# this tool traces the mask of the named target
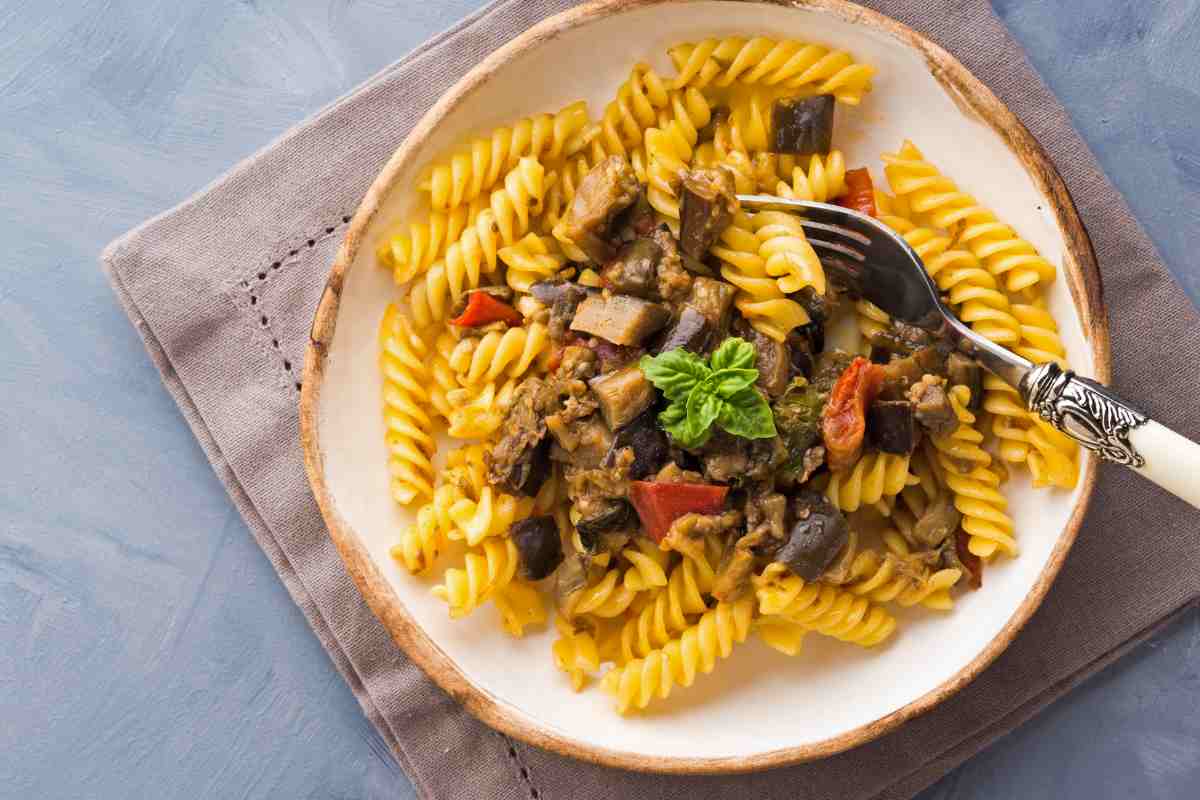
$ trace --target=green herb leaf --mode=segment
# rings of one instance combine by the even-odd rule
[[[770,408],[762,394],[753,387],[748,387],[723,403],[716,423],[731,434],[751,439],[775,437],[776,431],[773,416]]]
[[[748,369],[754,367],[756,355],[753,345],[740,338],[731,337],[724,340],[711,357],[711,368],[715,371],[726,369]]]
[[[713,394],[703,391],[702,385],[696,387],[689,396],[686,407],[686,414],[692,433],[691,437],[692,441],[702,441],[707,439],[708,431],[711,426],[717,419],[722,409],[723,401]]]
[[[738,369],[726,368],[714,372],[700,384],[703,389],[716,395],[722,399],[727,400],[755,383],[759,374],[757,369]]]
[[[696,384],[708,377],[711,371],[700,357],[680,347],[656,356],[643,356],[639,362],[639,366],[648,379],[673,403],[684,403]]]

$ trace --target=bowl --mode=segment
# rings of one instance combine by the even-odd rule
[[[490,55],[456,84],[423,118],[374,182],[352,220],[315,315],[301,396],[302,435],[309,477],[332,538],[365,599],[406,653],[437,683],[487,724],[533,745],[615,767],[681,773],[745,771],[823,757],[869,741],[943,701],[975,677],[1009,644],[1045,596],[1078,531],[1096,475],[1096,463],[1084,452],[1079,483],[1073,492],[1036,492],[1020,477],[1007,490],[1022,552],[989,568],[984,590],[964,593],[951,613],[901,611],[899,635],[882,649],[862,650],[820,636],[808,636],[803,654],[791,659],[751,639],[688,691],[678,691],[648,714],[620,717],[607,694],[597,689],[575,694],[551,660],[552,629],[516,641],[502,632],[489,609],[463,620],[449,620],[444,603],[430,595],[431,580],[411,577],[390,558],[388,550],[414,515],[393,503],[389,493],[377,361],[377,326],[387,302],[400,297],[388,271],[375,265],[374,247],[389,228],[421,207],[415,185],[421,167],[475,133],[583,98],[595,118],[636,61],[646,61],[665,75],[674,74],[665,52],[672,43],[739,34],[801,39],[843,48],[878,69],[873,88],[859,107],[839,110],[837,141],[851,166],[868,165],[881,177],[879,156],[911,137],[930,160],[993,208],[1060,268],[1048,301],[1060,324],[1071,364],[1082,374],[1109,379],[1109,346],[1099,275],[1089,240],[1063,183],[1045,153],[1018,119],[954,58],[910,28],[846,2],[689,2],[685,0],[616,0],[586,5],[548,19]]]

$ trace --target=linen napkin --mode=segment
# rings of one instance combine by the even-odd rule
[[[570,0],[499,0],[414,51],[182,204],[109,245],[101,258],[116,291],[173,396],[244,518],[336,665],[424,798],[681,798],[730,796],[862,799],[909,797],[1146,638],[1200,594],[1200,539],[1193,510],[1130,473],[1105,465],[1088,517],[1063,570],[1041,608],[1008,650],[973,683],[939,707],[879,740],[820,762],[740,776],[683,777],[638,774],[590,765],[524,745],[490,730],[467,714],[402,654],[363,602],[326,533],[305,478],[298,436],[297,399],[309,324],[345,225],[371,181],[416,121],[444,90],[487,54],[540,20],[575,4]],[[931,3],[873,0],[865,4],[911,25],[954,53],[1016,112],[1053,157],[1078,205],[1099,256],[1111,320],[1115,388],[1185,436],[1200,437],[1200,407],[1192,401],[1199,388],[1193,371],[1163,369],[1161,355],[1170,352],[1172,364],[1195,364],[1200,356],[1200,320],[1057,102],[985,0]]]

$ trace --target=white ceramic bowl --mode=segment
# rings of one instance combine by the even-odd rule
[[[880,156],[910,137],[941,168],[995,209],[1061,269],[1050,299],[1072,362],[1081,373],[1107,379],[1107,334],[1092,251],[1061,181],[1029,134],[1002,105],[952,58],[905,27],[855,6],[834,2],[787,4],[630,0],[587,6],[544,22],[493,55],[471,72],[430,111],[382,173],[352,223],[318,312],[306,368],[301,411],[310,478],[333,535],[358,585],[398,642],[431,676],[484,720],[512,735],[574,756],[625,767],[686,772],[747,770],[828,755],[872,738],[932,706],[969,681],[1003,649],[1038,605],[1074,538],[1096,470],[1086,457],[1078,490],[1034,493],[1021,476],[1006,487],[1022,553],[989,566],[983,591],[963,593],[953,612],[902,611],[900,633],[885,647],[866,650],[810,635],[799,658],[787,658],[752,639],[690,689],[677,691],[647,714],[621,718],[612,709],[612,698],[597,688],[576,695],[551,661],[552,629],[515,641],[500,630],[490,606],[465,620],[451,621],[442,602],[429,595],[432,579],[412,578],[387,553],[413,515],[389,499],[376,334],[384,306],[399,294],[387,272],[375,266],[374,246],[388,226],[420,209],[414,183],[421,167],[470,134],[583,97],[595,118],[639,59],[673,75],[665,50],[674,43],[735,34],[795,38],[844,48],[878,69],[873,90],[858,109],[840,108],[835,139],[851,166],[868,165],[881,181]]]

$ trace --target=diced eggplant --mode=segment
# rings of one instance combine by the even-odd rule
[[[575,526],[584,547],[593,552],[599,546],[601,535],[628,525],[634,520],[634,510],[630,503],[623,499],[615,499],[605,503],[600,512],[585,519],[580,519]]]
[[[732,174],[726,170],[717,168],[699,169],[684,171],[681,188],[682,196],[680,215],[680,248],[683,253],[696,259],[701,259],[732,219],[739,206]]]
[[[613,224],[622,240],[628,241],[645,236],[658,224],[654,208],[649,204],[644,188],[639,190],[633,203],[616,217]]]
[[[729,283],[719,280],[697,277],[692,284],[690,293],[684,304],[702,313],[715,333],[720,333],[728,329],[729,312],[733,302],[736,289]]]
[[[880,392],[884,399],[895,400],[904,399],[912,386],[921,381],[925,375],[942,376],[946,375],[946,360],[944,352],[936,347],[923,347],[916,350],[910,355],[893,359],[883,366],[883,385]]]
[[[913,407],[915,417],[922,427],[935,436],[945,436],[953,433],[958,428],[958,420],[948,397],[943,379],[930,375],[926,375],[908,390],[907,396]]]
[[[862,267],[847,259],[822,253],[819,258],[827,280],[828,287],[831,294],[840,297],[844,296],[853,299],[861,298],[863,291],[864,271]]]
[[[753,329],[750,340],[756,351],[756,359],[755,366],[759,373],[756,383],[771,399],[780,396],[788,386],[791,374],[790,348],[786,342],[779,342]]]
[[[652,350],[656,354],[680,348],[699,354],[703,352],[707,344],[711,328],[705,316],[691,306],[684,306],[676,320],[665,330]]]
[[[617,294],[606,298],[599,296],[590,296],[577,306],[570,328],[575,331],[594,335],[619,345],[637,345],[667,324],[671,315],[664,306],[628,295]]]
[[[560,533],[552,516],[539,516],[525,519],[515,523],[510,528],[509,534],[518,551],[521,576],[529,580],[540,580],[552,574],[563,560],[563,554]]]
[[[485,456],[491,483],[511,494],[530,496],[535,495],[550,473],[549,442],[546,438],[547,428],[538,406],[543,385],[539,379],[530,379],[521,386],[506,416],[503,428],[505,433],[500,440]]]
[[[616,430],[629,423],[651,405],[655,398],[654,387],[636,363],[616,371],[598,376],[590,380],[589,384],[597,400],[602,415],[611,429]]]
[[[622,245],[616,257],[607,263],[601,271],[601,276],[612,291],[652,299],[657,296],[657,266],[663,254],[662,249],[654,240],[647,238],[640,238]]]
[[[657,266],[657,295],[663,301],[676,305],[688,296],[692,286],[694,276],[684,267],[683,260],[677,241],[666,224],[662,224],[655,228],[649,235],[661,249],[662,255]]]
[[[564,234],[597,263],[603,263],[615,255],[616,250],[610,239],[609,225],[617,215],[633,204],[639,193],[639,184],[633,169],[624,157],[613,155],[601,161],[586,174],[580,184],[563,220]]]
[[[549,318],[548,327],[551,338],[556,342],[561,342],[573,319],[578,305],[590,294],[599,294],[598,290],[587,288],[575,283],[559,280],[534,283],[529,289],[534,298],[549,308]]]
[[[913,527],[913,536],[919,544],[934,549],[956,530],[961,522],[962,514],[955,506],[953,494],[945,491],[931,503]]]
[[[970,391],[970,398],[969,409],[975,413],[982,408],[983,392],[983,378],[982,369],[978,362],[960,353],[955,352],[950,354],[947,360],[947,373],[950,384],[967,386]]]
[[[652,409],[648,409],[639,416],[615,432],[612,445],[603,465],[607,467],[616,463],[618,451],[627,448],[633,453],[633,459],[628,467],[629,477],[638,481],[657,472],[670,458],[670,449],[668,437],[656,424],[656,412]]]
[[[916,448],[919,433],[915,421],[912,405],[906,401],[877,401],[869,407],[867,415],[867,437],[872,446],[885,453],[902,454],[910,454]]]
[[[775,101],[772,111],[772,150],[777,153],[786,153],[800,155],[827,154],[832,146],[835,100],[834,95],[818,95],[804,98],[780,98]]]
[[[785,564],[794,573],[806,581],[816,580],[822,575],[844,546],[850,532],[845,516],[821,494],[813,491],[803,491],[793,499],[794,521],[787,541],[776,554],[776,560]]]

